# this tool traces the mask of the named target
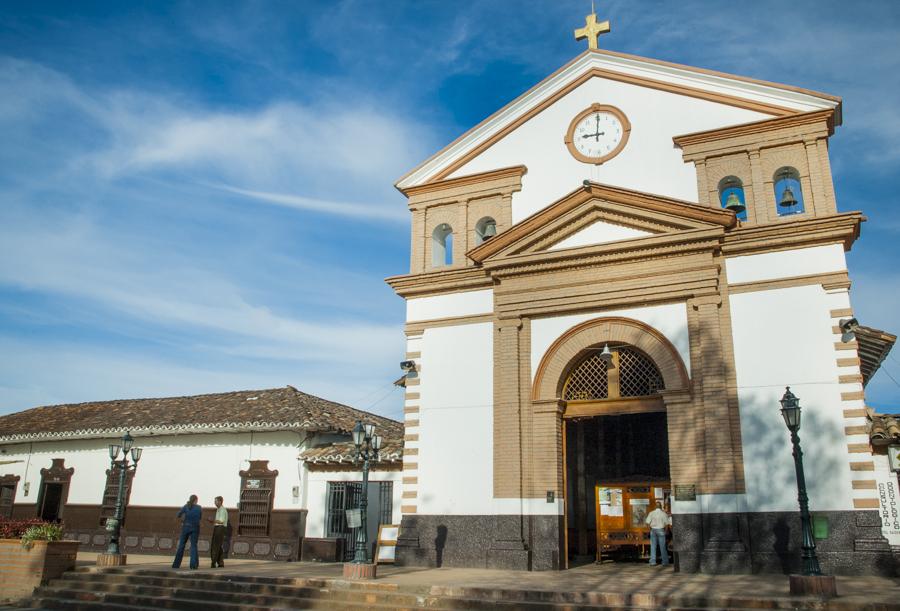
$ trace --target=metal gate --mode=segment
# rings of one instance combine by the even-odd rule
[[[344,561],[352,560],[355,552],[357,533],[357,529],[351,529],[347,525],[345,509],[358,507],[362,488],[362,482],[328,482],[326,504],[326,537],[344,538]]]

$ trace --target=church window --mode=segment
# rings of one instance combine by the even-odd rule
[[[496,221],[490,217],[484,217],[477,222],[475,227],[476,239],[476,245],[479,245],[496,235]]]
[[[777,204],[777,211],[780,216],[801,213],[805,210],[799,172],[795,168],[786,166],[777,170],[773,176],[775,196]]]
[[[742,181],[738,178],[734,176],[727,176],[720,181],[718,187],[719,199],[721,207],[735,212],[738,219],[743,220],[747,220],[746,203]]]
[[[99,521],[100,527],[105,526],[107,518],[115,517],[115,511],[118,491],[119,479],[119,469],[113,470],[108,469],[106,472],[106,479],[102,501]],[[132,483],[135,472],[130,470],[126,475],[125,483],[123,515],[122,525],[125,525],[125,517],[132,487]]]
[[[453,234],[451,226],[446,223],[442,223],[435,228],[432,234],[432,267],[438,267],[452,264],[453,258]]]
[[[664,382],[660,371],[652,360],[638,349],[628,346],[610,346],[611,358],[604,359],[599,347],[590,351],[571,371],[566,381],[563,391],[563,399],[570,401],[587,401],[631,397],[654,396],[664,389]]]

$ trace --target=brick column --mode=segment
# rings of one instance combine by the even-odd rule
[[[752,201],[747,197],[748,213],[748,221],[758,224],[762,224],[768,222],[770,214],[769,206],[770,204],[761,165],[760,154],[758,150],[748,152],[750,162],[752,186],[753,194]],[[745,199],[747,194],[745,190]]]

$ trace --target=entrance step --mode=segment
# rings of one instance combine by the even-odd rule
[[[784,597],[754,598],[750,595],[723,596],[712,593],[698,595],[658,596],[651,592],[626,594],[614,592],[442,586],[401,586],[385,582],[351,582],[340,579],[251,576],[240,574],[176,571],[153,569],[92,568],[73,571],[37,590],[30,601],[32,608],[82,610],[119,610],[166,609],[188,611],[219,609],[226,611],[259,611],[263,609],[327,609],[337,611],[430,609],[436,611],[490,609],[536,611],[632,611],[652,609],[687,611],[786,609],[844,611],[861,608],[841,603],[840,599],[825,600]],[[887,605],[870,605],[871,610],[887,610]]]

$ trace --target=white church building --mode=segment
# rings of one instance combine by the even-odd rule
[[[406,390],[399,564],[556,570],[584,561],[647,551],[642,518],[658,499],[673,513],[672,544],[679,570],[691,572],[796,572],[800,561],[800,520],[790,438],[778,405],[787,385],[801,399],[801,438],[819,560],[828,573],[896,573],[900,533],[885,528],[879,514],[879,484],[896,485],[896,474],[876,469],[867,427],[864,387],[897,338],[875,330],[848,336],[856,327],[845,255],[860,237],[864,212],[840,210],[832,181],[828,141],[842,121],[841,99],[829,94],[594,48],[597,32],[590,30],[593,46],[403,176],[395,185],[408,199],[412,229],[409,273],[386,280],[406,302],[407,359],[415,363]]]
[[[400,517],[402,437],[402,423],[307,394],[290,387],[179,397],[94,402],[40,407],[0,417],[0,517],[35,518],[63,522],[67,538],[79,539],[82,550],[105,551],[109,536],[105,520],[114,514],[119,477],[110,475],[109,444],[121,444],[121,437],[128,431],[142,450],[137,470],[127,479],[121,549],[125,554],[174,554],[180,527],[174,516],[192,493],[198,495],[206,519],[212,517],[214,497],[222,496],[231,522],[226,540],[227,558],[340,561],[352,557],[356,534],[347,527],[344,509],[356,507],[363,484],[350,434],[357,421],[374,424],[385,442],[370,475],[368,515],[369,541],[374,542],[380,524],[397,524]],[[213,528],[203,520],[198,550],[207,553]]]

